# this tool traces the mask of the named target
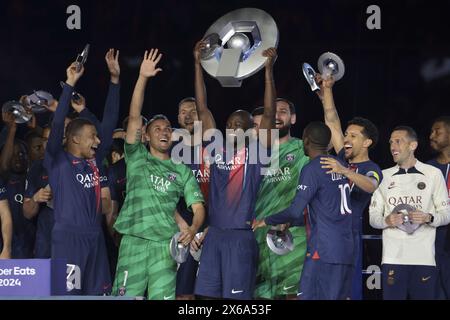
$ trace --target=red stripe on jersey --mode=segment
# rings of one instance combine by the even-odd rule
[[[98,167],[96,165],[93,160],[87,160],[87,162],[92,170],[94,174],[94,183],[96,199],[96,211],[99,212],[101,196],[100,176],[99,173]]]
[[[209,187],[210,166],[209,163],[205,162],[205,157],[207,154],[206,148],[202,147],[201,151],[200,166],[200,170],[202,174],[203,178],[201,182],[200,183],[200,189],[204,197],[205,203],[205,204],[208,203]],[[209,177],[206,180],[205,177]]]
[[[310,238],[311,229],[311,226],[308,217],[308,211],[306,207],[304,210],[304,218],[306,232],[307,240],[308,242]]]
[[[246,154],[245,148],[236,153],[233,159],[233,170],[230,171],[228,184],[227,191],[227,198],[229,202],[234,203],[239,202],[243,189],[243,185],[245,170],[245,164]],[[245,161],[241,161],[242,158]]]
[[[450,164],[448,164],[447,167],[447,175],[446,180],[448,192],[449,198],[450,196],[450,174],[449,170]]]

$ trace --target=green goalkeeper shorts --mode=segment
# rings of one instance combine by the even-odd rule
[[[113,286],[113,295],[140,296],[144,296],[147,290],[147,298],[153,300],[171,300],[175,299],[177,263],[171,257],[169,251],[169,241],[158,242],[144,239],[128,235],[124,235],[121,241],[119,252],[118,263],[116,271],[116,277]]]

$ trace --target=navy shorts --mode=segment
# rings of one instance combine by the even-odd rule
[[[36,239],[35,243],[34,254],[35,258],[43,259],[47,259],[51,257],[51,238],[52,230],[54,223],[54,217],[53,210],[47,207],[40,210],[38,215],[37,222]]]
[[[96,231],[85,231],[75,228],[62,227],[55,225],[52,234],[52,259],[59,258],[66,259],[68,265],[68,269],[70,275],[68,279],[68,295],[98,295],[109,294],[111,291],[111,282],[108,258],[105,245],[104,235],[100,228]]]
[[[11,259],[29,259],[33,258],[34,245],[35,241],[35,230],[29,229],[29,233],[17,234],[13,233],[12,237],[11,254]]]
[[[324,262],[319,259],[312,259],[311,255],[307,255],[305,259],[298,292],[298,300],[344,300],[350,298],[352,276],[353,266],[344,264],[333,264]]]
[[[357,233],[357,231],[354,231],[354,251],[355,253],[354,258],[354,262],[352,274],[351,296],[351,300],[363,300],[363,288],[362,265],[362,260],[363,256],[362,249],[362,241],[361,234]]]
[[[382,264],[383,298],[385,300],[404,300],[408,299],[417,300],[428,300],[436,298],[436,288],[438,280],[438,272],[436,266],[410,265],[406,265]]]
[[[436,252],[436,261],[439,274],[439,279],[437,287],[438,293],[436,298],[443,300],[450,300],[450,253],[445,252],[441,254]]]
[[[179,265],[177,272],[176,285],[176,296],[185,295],[193,295],[194,293],[196,279],[197,275],[198,267],[198,262],[193,258],[191,254],[189,254],[185,262]]]
[[[209,226],[209,230],[205,238],[200,261],[198,275],[195,287],[195,294],[207,297],[233,299],[239,299],[248,300],[253,298],[256,278],[257,266],[257,261],[259,254],[259,249],[254,234],[252,230],[223,230]]]

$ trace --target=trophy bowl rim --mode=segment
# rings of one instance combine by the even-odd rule
[[[332,52],[328,51],[327,51],[320,56],[318,60],[318,69],[321,74],[323,73],[323,64],[326,58],[330,58],[330,57],[338,64],[339,68],[339,70],[337,74],[333,76],[335,81],[339,81],[344,76],[345,72],[345,65],[343,60],[336,54]]]
[[[264,50],[273,47],[277,48],[279,41],[279,32],[277,24],[271,15],[262,9],[250,7],[246,7],[233,10],[223,15],[216,20],[210,26],[204,34],[203,39],[213,33],[217,33],[222,41],[223,36],[219,34],[228,24],[234,20],[239,21],[254,21],[260,31],[260,33],[263,38],[260,45],[256,47],[250,56],[243,62],[241,62],[235,79],[242,80],[252,76],[261,70],[264,66],[267,58],[261,55]],[[219,60],[213,57],[213,58],[206,60],[201,60],[201,64],[203,68],[211,77],[216,78],[216,74],[219,66]],[[245,20],[239,19],[241,16],[245,16]],[[272,34],[272,41],[268,41],[268,40]],[[218,48],[223,48],[223,45]]]

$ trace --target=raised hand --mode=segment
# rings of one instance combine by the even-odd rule
[[[120,82],[119,81],[120,73],[120,67],[118,59],[119,59],[119,50],[115,51],[114,49],[109,49],[107,53],[106,54],[105,58],[111,77],[111,82],[116,83]]]
[[[317,73],[316,73],[315,77],[316,83],[320,86],[321,90],[326,89],[330,89],[334,86],[335,80],[333,76],[331,75],[328,76],[324,79],[321,74]]]
[[[86,101],[85,99],[82,95],[78,93],[79,99],[74,100],[73,98],[71,101],[71,105],[74,110],[79,113],[81,113],[86,106]]]
[[[31,107],[29,106],[25,106],[25,110],[27,114],[28,115],[32,117],[30,119],[27,123],[27,127],[31,129],[35,129],[37,124],[35,115],[34,114]]]
[[[80,79],[84,72],[84,67],[83,65],[78,73],[77,70],[77,63],[73,62],[66,70],[66,72],[67,78],[66,83],[71,86],[74,87],[79,79]]]
[[[262,54],[265,57],[267,57],[267,59],[265,63],[265,67],[268,68],[272,68],[277,58],[277,52],[276,48],[272,47],[263,51]]]
[[[334,85],[335,81],[333,76],[328,76],[325,80],[320,73],[316,73],[315,78],[315,80],[317,84],[320,88],[320,90],[317,90],[316,93],[321,101],[323,101],[323,96],[324,90],[331,90]]]
[[[13,113],[11,112],[2,112],[2,119],[6,126],[10,128],[13,127],[17,127],[17,125],[15,121],[15,117]]]
[[[201,58],[201,51],[205,49],[207,44],[204,40],[199,40],[194,47],[193,53],[195,62],[198,63],[200,62]]]
[[[51,104],[48,105],[44,105],[44,107],[46,107],[49,111],[54,112],[55,112],[58,106],[58,100],[54,99]]]
[[[162,56],[161,52],[158,56],[158,49],[151,49],[150,52],[146,51],[145,52],[143,61],[140,68],[140,76],[147,78],[153,77],[157,75],[162,69],[160,68],[156,68],[156,67]]]
[[[22,95],[19,100],[20,103],[25,107],[29,106],[27,99],[27,95]]]

